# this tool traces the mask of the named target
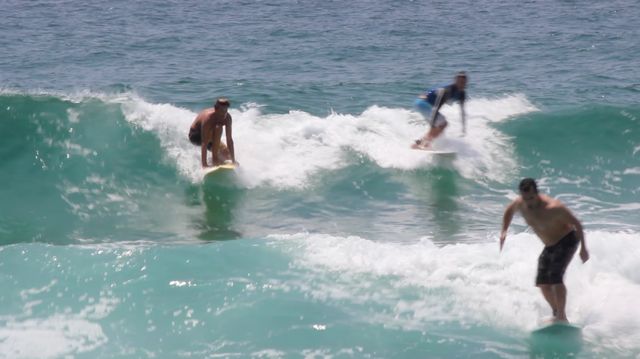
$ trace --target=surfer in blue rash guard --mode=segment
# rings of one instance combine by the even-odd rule
[[[429,149],[433,140],[442,134],[447,125],[446,119],[439,111],[443,104],[455,101],[460,102],[462,125],[462,134],[466,135],[466,119],[464,107],[466,96],[465,90],[468,78],[466,72],[460,72],[456,74],[454,83],[440,88],[432,89],[422,94],[416,99],[415,104],[417,110],[428,120],[431,129],[421,138],[417,140],[411,147],[415,149]]]
[[[567,291],[563,281],[563,276],[568,265],[580,244],[580,257],[585,263],[589,258],[582,226],[580,222],[562,202],[545,195],[539,194],[535,180],[526,177],[520,182],[519,187],[520,196],[508,205],[504,213],[500,243],[500,250],[502,250],[507,235],[507,231],[515,213],[519,212],[528,224],[542,241],[545,246],[538,260],[538,268],[536,283],[552,310],[554,322],[568,322],[565,310]]]
[[[212,158],[214,166],[222,164],[229,159],[236,164],[234,148],[234,144],[232,136],[232,119],[228,111],[230,103],[226,98],[218,98],[214,105],[214,108],[208,108],[200,112],[195,119],[190,128],[188,136],[191,143],[201,147],[201,163],[203,168],[208,167],[206,151],[208,150],[212,152]],[[221,141],[222,131],[224,127],[226,138],[226,145]]]

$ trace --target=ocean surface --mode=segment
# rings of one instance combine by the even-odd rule
[[[640,358],[640,8],[636,0],[590,1],[362,1],[267,0],[263,1],[2,1],[0,10],[0,358],[529,358],[533,357]],[[583,329],[580,337],[558,343],[542,342],[530,334],[550,312],[533,281],[541,243],[519,216],[515,219],[502,254],[497,250],[502,215],[523,177],[536,177],[541,191],[562,200],[583,223],[592,259],[584,264],[576,257],[566,272],[568,318]],[[234,175],[203,180],[198,150],[185,138],[194,116],[221,95],[230,98],[238,167]],[[458,105],[443,107],[450,125],[435,147],[458,152],[456,160],[434,158],[408,148],[428,127],[412,106],[416,95],[429,87],[449,83],[460,69],[468,72],[468,134],[462,137]]]

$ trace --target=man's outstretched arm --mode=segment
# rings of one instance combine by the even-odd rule
[[[232,135],[232,120],[231,116],[229,116],[229,120],[226,126],[225,127],[226,143],[230,154],[231,159],[233,163],[237,163],[235,157],[235,152],[234,143]]]
[[[441,88],[437,90],[437,97],[432,108],[432,109],[429,121],[429,122],[432,127],[435,123],[435,119],[438,113],[438,112],[442,106],[444,104],[443,99],[445,92],[445,88]]]
[[[463,136],[466,135],[466,115],[464,105],[464,101],[460,102],[461,117],[462,127],[462,132]]]
[[[516,208],[516,201],[513,201],[506,209],[503,215],[502,228],[500,238],[500,251],[502,250],[504,243],[506,239],[508,229],[513,218]]]
[[[205,122],[203,121],[201,129],[201,137],[202,141],[201,146],[201,164],[203,168],[208,166],[207,159],[207,147],[211,140],[211,131],[208,125],[205,125]]]
[[[581,247],[580,252],[580,256],[583,262],[583,263],[587,261],[590,256],[587,249],[586,244],[583,228],[581,223],[572,213],[569,209],[562,205],[563,214],[566,219],[575,229],[577,238],[580,240]]]

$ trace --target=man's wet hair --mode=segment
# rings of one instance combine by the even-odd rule
[[[459,78],[469,79],[468,78],[467,73],[464,71],[460,71],[455,75],[456,79]]]
[[[538,193],[537,185],[534,179],[532,178],[525,178],[520,182],[519,187],[519,191],[522,192],[528,192],[531,190],[535,191],[534,192],[534,193]]]
[[[214,105],[216,107],[224,106],[225,107],[229,107],[230,105],[230,101],[226,98],[222,97],[217,99]]]

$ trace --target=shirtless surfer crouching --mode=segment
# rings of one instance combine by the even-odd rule
[[[232,134],[232,118],[228,111],[230,104],[227,98],[218,98],[213,107],[205,109],[198,114],[190,128],[188,137],[191,143],[201,147],[201,161],[202,167],[208,167],[207,158],[207,150],[212,151],[212,158],[213,166],[222,164],[226,161],[231,161],[236,164]],[[223,128],[226,135],[226,146],[221,140]]]
[[[513,201],[505,210],[500,241],[500,251],[503,246],[507,235],[507,231],[515,212],[520,212],[526,222],[543,242],[545,246],[539,257],[536,284],[540,288],[545,299],[552,309],[554,322],[567,321],[565,309],[567,292],[563,280],[564,273],[579,244],[581,244],[580,257],[584,263],[590,258],[587,250],[582,226],[580,222],[562,202],[545,195],[539,194],[535,180],[526,177],[520,182],[519,187],[520,196]]]

